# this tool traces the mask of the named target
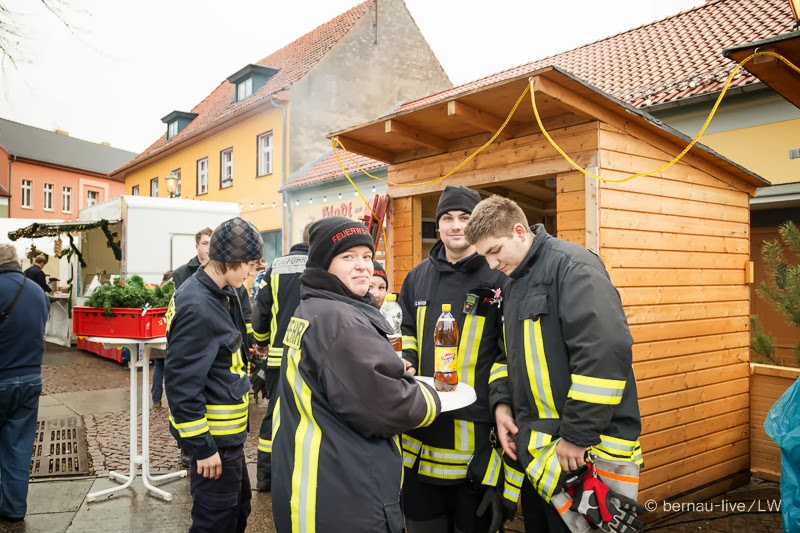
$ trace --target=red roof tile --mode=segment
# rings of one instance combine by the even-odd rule
[[[644,106],[648,95],[652,105],[719,91],[736,64],[722,56],[722,49],[790,31],[794,22],[787,0],[708,0],[705,4],[678,14],[572,50],[523,65],[403,104],[394,112],[402,113],[455,97],[461,94],[493,84],[522,76],[540,68],[553,65],[568,71],[602,90],[634,106]],[[732,83],[732,87],[739,87],[759,81],[742,68]]]
[[[302,186],[306,186],[339,176],[343,176],[342,170],[337,161],[333,153],[329,151],[314,164],[307,169],[302,169],[280,190],[291,190]],[[349,153],[358,164],[358,166],[343,151],[339,150],[338,154],[342,164],[349,174],[360,172],[359,165],[365,170],[370,171],[383,167],[388,167],[387,163],[354,153]]]
[[[190,111],[199,115],[177,135],[168,141],[165,134],[130,162],[113,172],[116,173],[123,171],[166,150],[177,142],[182,142],[247,109],[269,98],[270,95],[287,88],[300,79],[343,37],[370,7],[376,0],[367,0],[318,27],[255,64],[280,70],[250,97],[241,102],[235,102],[235,86],[225,79],[212,93]]]

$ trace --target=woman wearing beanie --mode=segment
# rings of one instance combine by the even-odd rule
[[[284,336],[285,354],[281,368],[279,424],[273,443],[272,469],[273,510],[277,532],[301,531],[371,533],[378,531],[401,532],[405,524],[399,501],[403,466],[398,435],[413,428],[429,425],[442,410],[434,389],[415,381],[395,354],[387,338],[389,327],[376,307],[375,299],[368,293],[373,270],[374,243],[365,226],[340,216],[317,220],[310,228],[308,263],[301,277],[301,302]]]
[[[386,271],[380,263],[374,260],[373,261],[373,265],[374,269],[370,284],[369,292],[375,297],[379,308],[382,306],[387,292],[388,283],[388,279]]]

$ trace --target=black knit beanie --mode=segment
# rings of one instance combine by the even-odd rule
[[[480,194],[476,191],[464,186],[446,186],[440,197],[437,207],[436,216],[436,227],[438,228],[439,219],[446,213],[450,211],[462,211],[466,213],[471,214],[477,204],[481,201]]]
[[[351,248],[358,246],[366,246],[374,252],[374,244],[373,239],[366,227],[361,223],[345,217],[327,217],[314,222],[309,229],[309,251],[308,260],[313,263],[327,270],[335,256]]]
[[[377,261],[373,260],[373,264],[374,268],[373,276],[378,276],[383,278],[388,284],[388,279],[387,274],[383,266]]]
[[[253,224],[237,216],[220,224],[212,233],[209,246],[209,259],[226,262],[243,262],[261,259],[263,255],[264,244],[260,232]]]

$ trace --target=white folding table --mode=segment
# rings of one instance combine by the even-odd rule
[[[108,474],[110,478],[123,484],[118,486],[88,494],[87,501],[91,502],[103,497],[109,498],[115,493],[131,486],[137,475],[137,465],[141,465],[141,475],[145,488],[166,501],[171,501],[172,494],[154,486],[154,483],[188,476],[186,470],[155,476],[150,475],[149,450],[149,415],[150,405],[149,364],[152,348],[166,349],[166,337],[146,339],[113,338],[105,337],[87,337],[87,341],[102,343],[106,346],[127,347],[131,352],[130,371],[130,467],[127,475],[113,471]],[[142,384],[142,454],[138,455],[137,432],[137,368],[143,369]]]

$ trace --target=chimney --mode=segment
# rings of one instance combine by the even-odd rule
[[[57,130],[56,128],[55,133],[67,136],[69,136],[69,132],[64,130],[58,129]]]
[[[111,143],[106,141],[102,141],[100,144],[104,146],[111,147]]]

